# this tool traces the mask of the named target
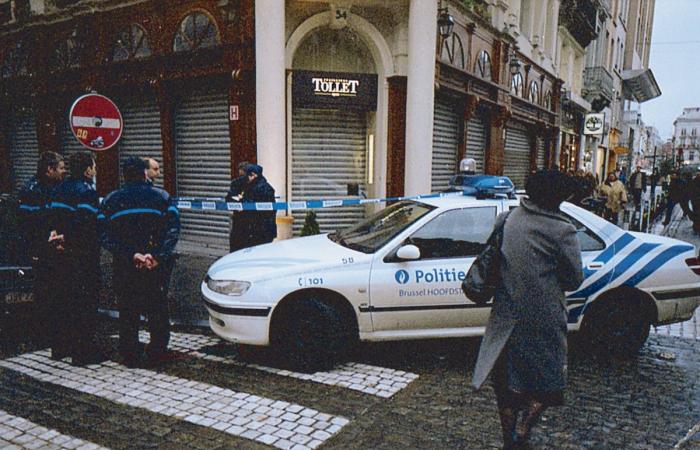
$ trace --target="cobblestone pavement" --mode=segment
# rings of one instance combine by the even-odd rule
[[[260,449],[264,448],[383,449],[477,449],[500,448],[500,433],[492,388],[475,391],[468,385],[478,349],[478,339],[458,339],[361,345],[349,363],[327,372],[302,374],[279,368],[267,353],[240,355],[235,348],[203,333],[175,332],[171,347],[183,354],[183,358],[149,369],[129,369],[111,361],[81,369],[49,359],[47,351],[27,349],[19,354],[5,354],[0,361],[0,447],[7,442],[26,448],[133,448]],[[587,354],[586,346],[572,335],[567,406],[548,411],[533,437],[534,448],[596,448],[624,449],[673,448],[700,419],[700,340],[654,334],[636,359],[612,362]],[[700,441],[691,436],[683,448],[700,448]],[[112,330],[105,330],[105,345],[115,346]]]

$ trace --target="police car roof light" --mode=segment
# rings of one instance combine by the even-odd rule
[[[512,182],[508,177],[492,175],[471,175],[457,174],[452,177],[450,181],[450,189],[457,191],[462,191],[464,195],[473,195],[479,198],[495,198],[496,196],[508,198],[515,198],[515,188]]]

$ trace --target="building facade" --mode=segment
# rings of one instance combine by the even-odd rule
[[[683,113],[674,120],[674,131],[672,140],[678,161],[684,165],[700,165],[700,108],[696,107],[683,108]]]

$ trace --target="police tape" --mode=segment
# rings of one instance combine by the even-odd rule
[[[227,202],[222,199],[213,199],[186,197],[180,197],[173,199],[178,209],[183,210],[222,211],[266,211],[289,210],[319,209],[381,203],[406,200],[416,200],[456,196],[461,196],[464,194],[460,191],[458,192],[449,192],[408,196],[367,199],[328,199],[301,201],[279,202]]]

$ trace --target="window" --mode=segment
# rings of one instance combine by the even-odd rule
[[[512,76],[511,81],[511,91],[510,89],[511,94],[515,96],[522,97],[523,93],[523,78],[520,73],[516,73],[516,74]]]
[[[416,245],[420,250],[422,259],[470,257],[478,255],[485,247],[486,242],[492,231],[496,217],[496,207],[476,207],[447,211],[436,217],[413,234],[405,243]]]
[[[21,40],[16,43],[14,47],[9,50],[4,59],[0,71],[2,78],[9,78],[19,76],[27,75],[28,72],[27,65],[29,53],[27,48],[28,46],[24,40]]]
[[[492,81],[492,70],[491,66],[490,55],[485,50],[481,50],[478,55],[475,71],[477,75],[486,80]]]
[[[694,161],[695,159],[695,152],[691,150],[690,152],[689,150],[689,159],[690,161]]]
[[[80,64],[80,60],[83,44],[82,45],[83,40],[79,39],[77,30],[74,30],[72,34],[66,39],[58,44],[54,52],[50,65],[52,69],[58,71],[78,67]]]
[[[209,15],[203,12],[194,12],[186,17],[181,23],[175,36],[172,49],[176,52],[197,50],[198,49],[216,46],[220,44],[220,39],[218,30]]]
[[[547,91],[544,96],[544,105],[543,105],[546,109],[550,109],[551,111],[551,92],[549,91]]]
[[[539,104],[540,102],[539,90],[539,86],[536,81],[533,80],[530,84],[529,93],[529,101],[536,104]]]
[[[582,252],[589,251],[599,251],[605,249],[605,244],[603,240],[599,238],[596,234],[580,222],[569,215],[565,214],[577,230],[577,234]]]
[[[147,57],[151,55],[151,51],[145,30],[140,26],[136,24],[131,24],[128,29],[122,30],[118,35],[114,47],[112,58],[113,61],[121,61]]]

